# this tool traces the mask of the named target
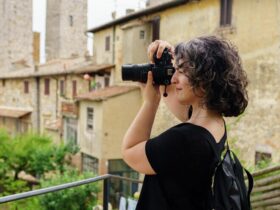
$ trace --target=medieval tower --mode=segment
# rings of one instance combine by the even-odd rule
[[[32,45],[33,40],[32,23],[32,0],[1,0],[0,5],[0,63],[0,73],[15,70],[19,68],[31,66],[33,65],[32,52],[33,52]]]
[[[54,59],[63,58],[69,58],[78,56],[82,56],[85,54],[87,45],[87,38],[85,32],[87,29],[87,0],[47,0],[46,35],[46,57],[47,61]]]

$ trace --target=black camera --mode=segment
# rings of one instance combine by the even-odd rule
[[[172,58],[171,54],[169,53],[167,48],[165,48],[160,59],[157,58],[155,53],[153,56],[155,64],[139,64],[123,65],[122,68],[122,79],[125,80],[140,81],[138,82],[146,83],[147,81],[147,75],[148,71],[152,71],[154,83],[157,85],[164,85],[166,86],[171,84],[171,80],[173,73],[174,75],[175,70],[171,62]]]

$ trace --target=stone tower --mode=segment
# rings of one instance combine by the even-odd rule
[[[0,73],[4,71],[11,71],[18,68],[22,67],[33,66],[32,51],[33,51],[32,46],[33,39],[32,24],[32,0],[1,0],[0,3]]]
[[[60,58],[68,58],[76,56],[82,56],[85,54],[87,47],[87,38],[85,32],[87,29],[87,0],[47,0],[47,8],[46,31],[46,59],[49,60]]]

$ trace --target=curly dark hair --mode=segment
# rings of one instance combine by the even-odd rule
[[[248,84],[246,73],[243,69],[237,49],[232,43],[224,39],[213,36],[204,36],[190,40],[192,41],[179,43],[175,48],[176,63],[178,66],[180,60],[182,66],[182,59],[183,61],[183,69],[185,69],[187,77],[188,77],[191,85],[194,89],[201,88],[205,94],[203,100],[204,104],[208,109],[216,111],[224,116],[237,116],[243,113],[248,103],[248,97],[246,88]]]

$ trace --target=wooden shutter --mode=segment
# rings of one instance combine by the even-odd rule
[[[29,93],[29,82],[28,81],[24,81],[24,93],[27,93],[25,94]]]
[[[45,92],[44,90],[45,95],[49,95],[50,93],[50,80],[51,79],[47,78],[45,80]]]
[[[74,80],[72,82],[72,95],[74,98],[77,94],[77,82],[78,81]]]
[[[220,3],[221,7],[220,22],[220,26],[226,26],[231,25],[232,15],[232,1],[234,0],[221,0]]]
[[[158,18],[152,21],[152,34],[153,32],[152,37],[152,41],[154,41],[160,39],[160,19]]]

